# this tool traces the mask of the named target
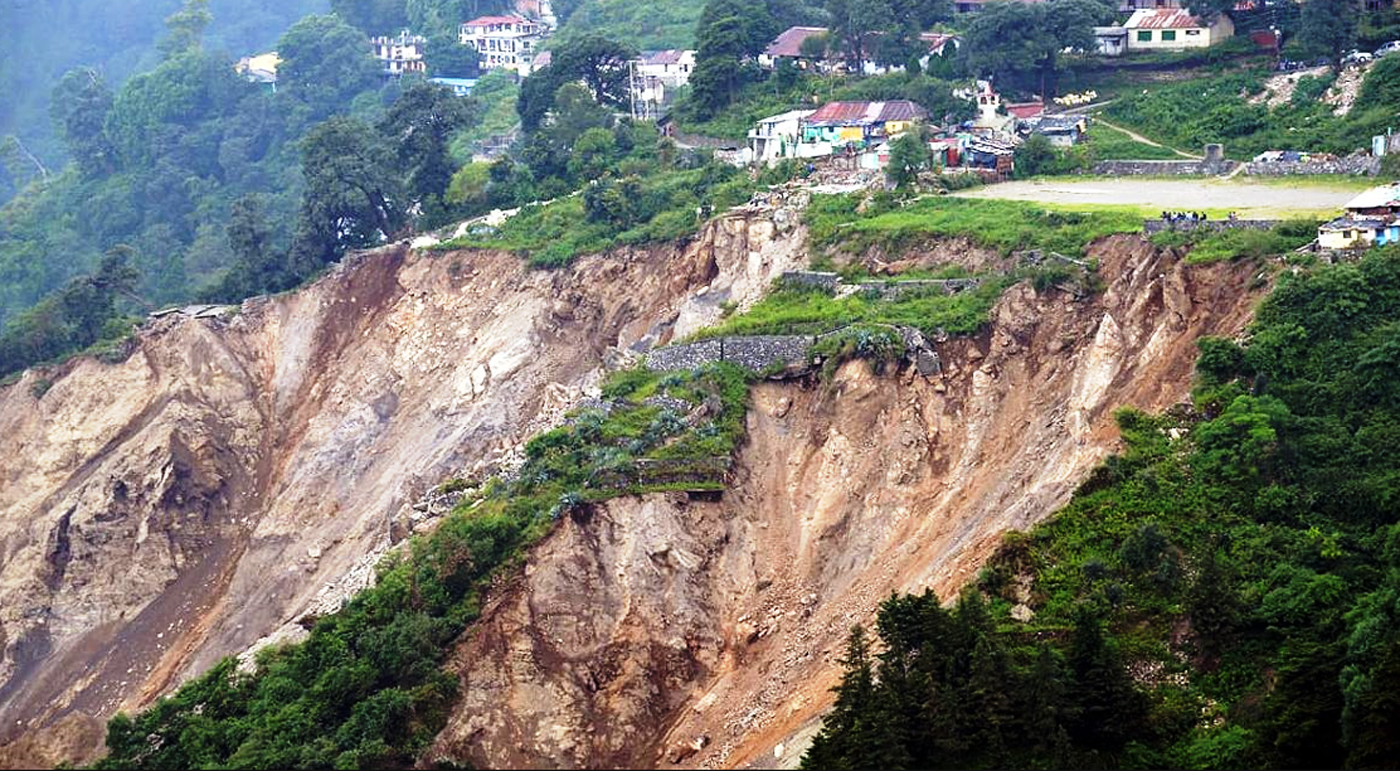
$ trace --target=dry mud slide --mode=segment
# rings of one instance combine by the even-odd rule
[[[715,321],[725,300],[751,305],[781,272],[799,267],[805,236],[791,210],[720,218],[687,245],[618,252],[559,271],[531,271],[511,256],[494,253],[420,253],[397,247],[356,256],[307,289],[287,296],[248,302],[233,319],[163,319],[142,333],[129,360],[115,366],[85,359],[0,390],[0,767],[33,767],[89,759],[100,750],[105,719],[118,709],[136,709],[307,611],[355,588],[340,579],[368,574],[375,556],[410,529],[412,502],[452,474],[488,472],[519,451],[520,442],[551,424],[601,377],[605,360]],[[40,376],[54,380],[46,393],[34,387]]]
[[[427,760],[453,758],[491,767],[764,767],[794,765],[830,703],[844,637],[853,623],[870,621],[875,606],[892,591],[933,590],[948,599],[972,576],[1008,528],[1025,528],[1053,512],[1117,441],[1110,413],[1121,405],[1161,411],[1188,396],[1199,335],[1238,333],[1251,315],[1250,268],[1239,265],[1189,267],[1133,236],[1119,236],[1095,249],[1108,290],[1090,301],[1020,285],[1003,297],[985,334],[942,344],[943,375],[927,379],[906,372],[876,376],[860,361],[846,365],[830,384],[765,384],[757,388],[733,485],[718,501],[667,494],[610,501],[568,519],[533,553],[523,574],[501,594],[452,656],[466,695]]]

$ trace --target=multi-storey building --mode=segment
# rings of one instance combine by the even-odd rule
[[[524,74],[528,73],[535,51],[543,40],[546,30],[542,23],[517,16],[484,16],[462,23],[459,32],[459,43],[473,47],[481,56],[481,69],[488,70],[503,68]]]
[[[405,29],[396,36],[382,36],[371,38],[374,54],[384,65],[385,74],[391,76],[400,76],[407,73],[426,73],[426,63],[424,54],[427,41],[425,37],[411,34]]]

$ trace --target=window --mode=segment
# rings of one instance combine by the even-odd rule
[[[1164,30],[1161,34],[1161,39],[1163,42],[1176,41],[1176,30]]]
[[[1197,29],[1190,29],[1185,31],[1185,33],[1188,37],[1193,36],[1198,36],[1201,34],[1201,30]]]
[[[1152,32],[1149,30],[1141,30],[1137,32],[1137,42],[1151,42],[1152,38]]]

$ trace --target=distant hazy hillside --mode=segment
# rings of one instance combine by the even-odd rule
[[[163,29],[163,20],[181,6],[182,0],[0,0],[0,101],[0,136],[15,134],[52,169],[62,164],[63,147],[51,131],[47,108],[50,90],[65,71],[80,64],[102,69],[111,85],[117,85],[136,70],[150,67],[158,61],[154,44]],[[214,17],[206,44],[212,50],[241,51],[270,45],[293,21],[309,13],[326,11],[329,0],[210,0],[210,10]],[[14,193],[4,171],[0,168],[0,201]]]

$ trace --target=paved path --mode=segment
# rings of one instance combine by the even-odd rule
[[[1199,155],[1193,155],[1172,147],[1166,146],[1145,137],[1130,130],[1108,122],[1100,117],[1096,117],[1095,122],[1108,128],[1119,132],[1126,135],[1133,140],[1139,143],[1151,146],[1170,150],[1178,155],[1190,159],[1199,160],[1203,157]]]
[[[1328,217],[1356,195],[1356,190],[1310,182],[1290,185],[1276,181],[1266,184],[1244,180],[1133,178],[1056,178],[989,185],[953,194],[962,197],[1031,201],[1049,203],[1102,205],[1115,204],[1147,207],[1150,213],[1162,210],[1195,210],[1236,211],[1243,215],[1262,218],[1318,213]]]

